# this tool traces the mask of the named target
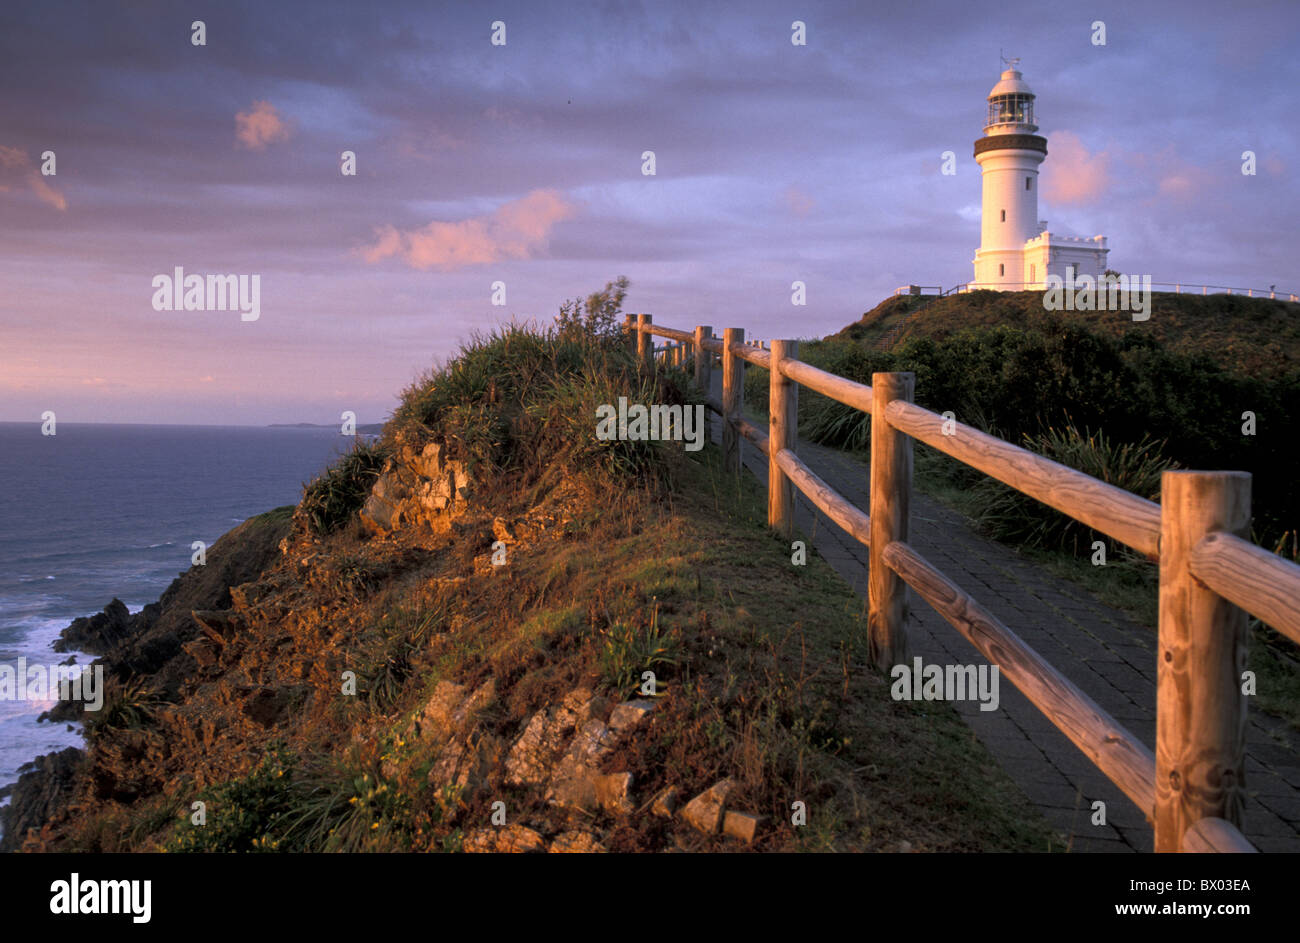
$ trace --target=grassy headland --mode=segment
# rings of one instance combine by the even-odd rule
[[[90,724],[86,752],[56,809],[26,840],[29,850],[452,851],[478,841],[500,801],[510,822],[555,847],[572,844],[574,829],[607,850],[733,850],[746,846],[653,811],[651,801],[676,786],[684,802],[725,778],[735,783],[728,805],[766,818],[753,847],[762,850],[1061,850],[1060,842],[948,705],[892,701],[887,678],[867,668],[863,604],[818,557],[794,567],[789,546],[765,528],[763,501],[752,482],[723,473],[714,447],[687,454],[678,443],[596,440],[595,407],[624,396],[639,402],[680,403],[692,397],[680,374],[641,372],[614,326],[623,287],[618,284],[563,311],[559,325],[542,333],[514,327],[475,341],[450,363],[410,386],[379,443],[363,446],[309,486],[292,518],[277,515],[283,551],[257,578],[232,589],[228,609],[203,612],[168,674],[186,677],[178,690],[162,690],[148,674],[118,679],[113,723]],[[657,692],[647,721],[610,739],[600,770],[631,773],[630,806],[576,811],[553,802],[544,787],[507,774],[526,732],[580,692],[587,706],[642,696],[646,671],[655,672]],[[471,470],[465,498],[420,524],[377,534],[359,515],[380,479],[390,483],[409,457],[435,454]],[[470,719],[448,720],[440,699],[448,690],[473,691]],[[205,802],[206,823],[194,825],[194,802]],[[792,824],[798,802],[806,809],[806,824]]]

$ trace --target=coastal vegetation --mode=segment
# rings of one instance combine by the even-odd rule
[[[255,528],[256,550],[231,534],[209,549],[207,570],[257,559],[260,573],[201,598],[189,591],[204,575],[191,569],[169,593],[186,607],[173,632],[180,653],[139,673],[106,656],[121,687],[114,723],[90,725],[85,751],[54,787],[45,782],[46,812],[31,812],[38,779],[16,789],[16,847],[64,851],[445,851],[486,849],[1060,851],[1066,846],[948,704],[892,700],[887,678],[868,667],[864,602],[815,554],[792,566],[790,545],[769,532],[760,487],[726,472],[715,446],[688,453],[680,443],[596,438],[596,406],[624,396],[643,402],[689,403],[699,399],[680,371],[645,372],[620,337],[617,324],[625,281],[565,307],[554,325],[513,325],[481,338],[410,386],[376,445],[360,447],[306,487],[299,507]],[[724,795],[749,832],[702,826],[688,811],[708,795]]]

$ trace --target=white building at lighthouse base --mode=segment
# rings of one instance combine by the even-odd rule
[[[1107,270],[1107,237],[1100,235],[1091,238],[1067,236],[1047,231],[1045,224],[1041,234],[1028,240],[1018,249],[978,250],[973,261],[976,279],[967,285],[968,289],[1019,290],[1042,290],[1046,288],[1046,280],[1051,274],[1067,281],[1067,269],[1072,269],[1075,279],[1086,274],[1097,280]]]

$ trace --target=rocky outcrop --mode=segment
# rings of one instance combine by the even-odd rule
[[[466,853],[537,853],[546,851],[546,845],[542,836],[536,830],[520,825],[507,825],[499,828],[491,827],[483,827],[472,830],[465,836],[462,848]]]
[[[448,458],[445,446],[439,443],[428,443],[418,450],[408,445],[400,446],[396,457],[387,461],[359,514],[362,523],[374,533],[387,533],[422,524],[431,525],[447,512],[466,502],[471,491],[471,478],[465,463]]]
[[[9,805],[0,809],[0,819],[5,827],[0,842],[0,853],[18,849],[30,828],[38,828],[46,821],[53,810],[63,804],[73,791],[83,756],[83,752],[73,746],[56,753],[47,754],[37,758],[21,776],[13,788]]]
[[[121,644],[132,635],[133,618],[125,604],[115,597],[102,612],[89,617],[78,617],[63,631],[54,645],[55,652],[82,651],[97,655],[104,655]]]

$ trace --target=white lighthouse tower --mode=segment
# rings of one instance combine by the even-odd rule
[[[1046,222],[1038,219],[1038,168],[1047,156],[1047,142],[1034,122],[1034,94],[1015,67],[1020,61],[1013,58],[988,96],[988,115],[983,137],[974,143],[974,156],[982,175],[981,244],[974,257],[974,282],[968,287],[1001,290],[1032,290],[1044,288],[1047,275],[1054,274],[1067,279],[1067,268],[1073,269],[1073,276],[1090,275],[1095,278],[1104,273],[1107,251],[1104,235],[1085,240],[1048,233]]]

